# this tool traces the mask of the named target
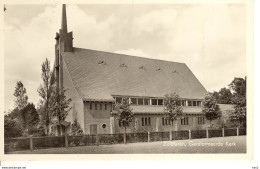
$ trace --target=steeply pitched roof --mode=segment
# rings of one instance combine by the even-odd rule
[[[113,100],[112,95],[137,96],[159,97],[163,97],[166,93],[175,92],[182,98],[195,99],[203,99],[206,92],[206,90],[186,65],[187,64],[139,57],[93,50],[77,48],[74,48],[74,52],[68,52],[62,53],[62,55],[74,85],[81,97],[85,100]]]

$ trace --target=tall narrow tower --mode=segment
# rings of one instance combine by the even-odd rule
[[[66,10],[66,6],[67,5],[63,4],[62,9],[62,19],[60,33],[60,41],[61,51],[64,52],[73,52],[73,33],[71,32],[68,33],[67,30],[67,23]]]
[[[56,75],[55,73],[56,79],[56,86],[57,92],[58,90],[63,88],[63,62],[62,55],[66,52],[73,52],[73,33],[67,31],[67,23],[66,10],[66,6],[67,5],[63,4],[62,9],[62,15],[61,28],[59,31],[59,33],[56,33],[56,38],[55,36],[56,41],[55,48],[55,69]]]

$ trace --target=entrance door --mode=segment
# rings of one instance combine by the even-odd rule
[[[97,134],[97,124],[90,124],[90,134]]]

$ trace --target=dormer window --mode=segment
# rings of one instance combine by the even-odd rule
[[[128,66],[124,63],[122,63],[121,62],[120,67],[126,67]]]
[[[161,68],[160,67],[155,70],[157,71],[161,71]]]
[[[138,69],[145,69],[143,65],[142,65],[138,67],[140,68]]]
[[[175,70],[173,70],[172,73],[179,73]]]
[[[100,65],[106,65],[106,62],[102,60],[97,63]]]

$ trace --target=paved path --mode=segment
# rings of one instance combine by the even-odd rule
[[[144,154],[148,153],[157,154],[164,153],[168,154],[177,153],[184,153],[188,154],[193,153],[246,153],[246,136],[235,136],[233,137],[221,137],[217,138],[185,140],[169,141],[159,142],[131,143],[125,145],[123,144],[110,145],[90,146],[73,147],[65,148],[56,148],[44,149],[29,151],[20,151],[9,153],[12,154],[126,154],[130,153],[139,154]]]

